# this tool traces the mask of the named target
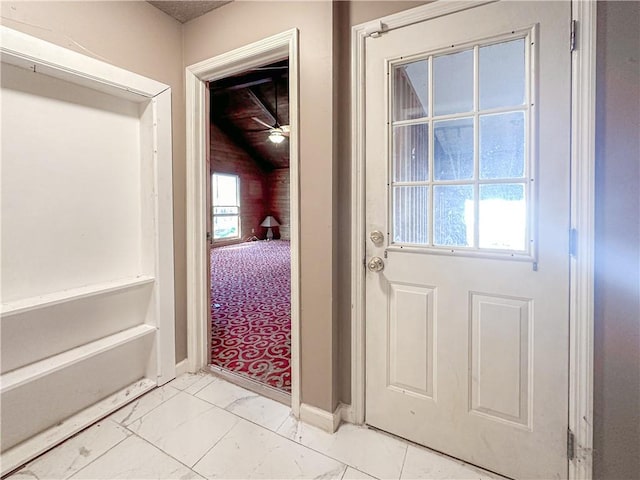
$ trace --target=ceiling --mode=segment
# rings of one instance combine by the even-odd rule
[[[255,69],[236,76],[226,78],[210,83],[210,104],[211,121],[238,146],[250,155],[264,171],[289,167],[289,141],[287,137],[281,144],[275,144],[268,140],[269,130],[252,118],[256,117],[269,125],[289,125],[289,90],[288,59]],[[275,101],[277,87],[277,107]]]
[[[184,23],[205,14],[230,2],[232,0],[216,1],[197,1],[191,0],[169,1],[149,1],[147,2],[159,9],[180,22]]]

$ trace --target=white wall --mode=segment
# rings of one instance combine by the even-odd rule
[[[176,360],[186,359],[186,259],[185,194],[186,184],[185,151],[184,72],[182,68],[182,25],[145,1],[1,1],[0,6],[0,23],[11,28],[145,76],[169,85],[172,89],[173,166],[175,274]]]
[[[16,67],[3,65],[1,122],[3,127],[1,151],[2,165],[1,210],[2,222],[1,254],[2,258],[2,298],[4,302],[39,296],[92,284],[134,276],[141,271],[141,223],[140,132],[138,104]]]

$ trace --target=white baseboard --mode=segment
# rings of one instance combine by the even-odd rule
[[[178,377],[188,372],[189,370],[189,364],[188,359],[184,359],[176,364],[175,371],[176,377]]]
[[[145,393],[156,387],[156,382],[148,379],[142,379],[96,403],[42,432],[1,453],[0,458],[0,475],[5,475],[23,465],[29,461],[103,418]]]
[[[338,408],[340,409],[340,417],[343,422],[348,423],[356,423],[355,418],[353,412],[352,406],[347,404],[340,403]]]
[[[335,411],[331,413],[316,407],[302,403],[300,406],[300,420],[305,423],[307,423],[330,433],[334,433],[338,428],[342,419],[342,415],[341,412],[344,404],[339,404]]]

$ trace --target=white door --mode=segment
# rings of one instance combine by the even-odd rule
[[[366,276],[366,422],[371,425],[502,474],[518,478],[563,478],[567,477],[569,232],[570,140],[570,2],[500,2],[480,6],[391,31],[366,40],[366,250],[369,267]]]

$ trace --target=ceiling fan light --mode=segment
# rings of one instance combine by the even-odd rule
[[[268,137],[268,138],[271,142],[275,144],[279,144],[283,142],[285,138],[282,132],[276,131],[272,131]]]

